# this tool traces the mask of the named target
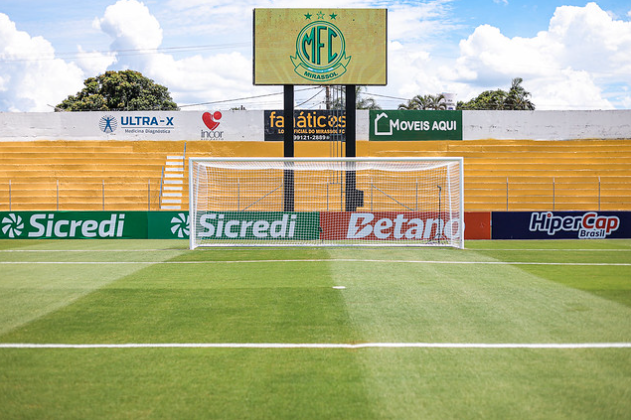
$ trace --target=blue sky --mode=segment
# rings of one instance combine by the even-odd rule
[[[52,111],[54,105],[82,88],[83,79],[110,70],[132,68],[168,87],[177,103],[188,109],[226,109],[242,105],[249,109],[268,109],[282,107],[281,87],[252,85],[252,8],[257,7],[311,7],[313,2],[298,0],[72,0],[0,0],[0,111]],[[615,0],[586,1],[452,0],[414,1],[408,0],[320,0],[317,7],[388,7],[389,42],[388,87],[368,87],[368,91],[383,108],[392,108],[417,94],[455,93],[458,100],[466,101],[487,89],[508,89],[512,78],[521,76],[538,109],[631,109],[631,2]],[[323,106],[323,96],[315,89],[296,92],[297,102],[307,101],[303,107],[316,108]]]

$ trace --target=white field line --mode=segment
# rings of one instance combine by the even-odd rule
[[[267,263],[322,262],[348,262],[371,263],[386,263],[391,264],[398,263],[421,264],[439,264],[462,265],[531,265],[564,266],[631,266],[631,263],[597,263],[531,262],[474,261],[441,261],[419,260],[385,260],[363,259],[299,259],[293,260],[285,259],[283,260],[239,260],[217,261],[108,261],[41,261],[22,261],[16,262],[4,261],[0,261],[0,264],[24,264],[28,265],[32,264],[87,265],[101,264],[106,265],[129,264],[216,264]]]
[[[14,249],[0,250],[0,253],[27,253],[31,252],[35,253],[52,252],[117,252],[153,252],[166,251],[170,252],[175,251],[185,251],[189,249],[180,249],[174,248],[172,249]]]
[[[338,343],[133,343],[111,344],[64,344],[52,343],[44,344],[22,343],[0,343],[0,349],[107,349],[152,348],[199,348],[222,349],[355,349],[378,348],[405,349],[405,348],[436,349],[621,349],[631,349],[631,342],[595,343],[428,343],[418,342],[404,343],[358,343],[354,344]]]
[[[168,249],[8,249],[0,250],[0,253],[22,252],[26,253],[31,252],[137,252],[160,251],[170,251],[177,250],[188,251],[188,248],[172,249],[166,248]],[[554,251],[568,251],[568,249],[499,249],[481,248],[479,249],[468,249],[472,251],[539,251],[543,252]],[[570,251],[591,252],[631,252],[631,248],[627,249],[573,249]],[[174,188],[181,188],[179,187],[171,187]]]
[[[517,248],[513,249],[509,249],[501,248],[503,249],[493,248],[467,248],[468,250],[473,251],[539,251],[543,252],[554,251],[568,251],[572,252],[576,251],[583,252],[611,252],[609,251],[618,252],[631,252],[631,248],[623,249],[546,249],[540,248],[534,249],[530,249],[522,248],[524,249]]]

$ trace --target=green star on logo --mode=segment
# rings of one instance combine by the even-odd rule
[[[324,13],[320,11],[319,13],[318,11],[317,18],[320,20],[324,19],[325,14]]]
[[[331,19],[332,20],[336,20],[337,14],[333,13],[329,15]]]
[[[312,15],[309,13],[308,13],[304,15],[307,20],[311,20]]]

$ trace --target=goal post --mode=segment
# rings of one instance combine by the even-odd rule
[[[190,248],[213,246],[446,246],[464,248],[463,157],[365,158],[191,158],[189,162],[189,194]]]

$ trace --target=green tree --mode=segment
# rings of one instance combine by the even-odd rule
[[[179,110],[177,104],[173,101],[167,88],[144,76],[139,72],[131,70],[122,71],[108,71],[96,77],[90,77],[84,81],[84,88],[75,95],[70,96],[55,107],[67,111],[111,111],[115,110],[122,111],[151,110]]]
[[[468,110],[504,110],[504,103],[507,96],[507,93],[501,89],[489,90],[483,92],[475,98],[467,102],[463,103],[459,109]]]
[[[458,102],[457,109],[462,110],[535,110],[535,105],[528,98],[532,95],[522,87],[523,79],[518,77],[512,80],[511,87],[508,92],[501,89],[493,90],[488,90],[483,92],[475,98],[467,102]]]
[[[446,108],[445,98],[443,94],[437,95],[417,95],[411,99],[405,104],[400,104],[398,109],[403,110],[445,110]]]

